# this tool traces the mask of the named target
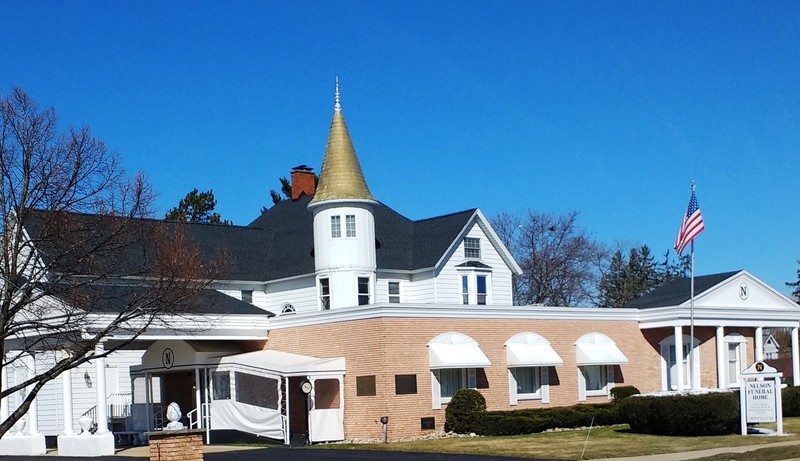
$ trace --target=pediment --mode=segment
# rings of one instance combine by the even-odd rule
[[[762,281],[746,271],[742,271],[695,297],[695,307],[734,309],[739,308],[743,309],[754,308],[783,310],[787,309],[800,310],[800,306]],[[689,306],[688,300],[681,305]]]

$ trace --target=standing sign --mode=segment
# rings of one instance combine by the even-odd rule
[[[777,422],[777,433],[782,435],[782,405],[780,380],[782,373],[762,362],[756,362],[742,372],[740,380],[740,402],[742,435],[747,435],[747,423],[766,423]]]
[[[777,403],[775,396],[776,390],[775,381],[770,380],[768,381],[746,381],[745,386],[745,397],[746,403],[747,423],[772,423],[777,421],[776,411]]]

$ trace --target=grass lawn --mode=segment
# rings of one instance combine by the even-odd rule
[[[770,461],[785,460],[795,458],[800,458],[800,446],[796,445],[792,446],[768,447],[742,453],[726,453],[713,456],[694,459],[693,461]]]
[[[339,444],[325,445],[326,448],[406,451],[473,454],[524,457],[537,457],[570,460],[579,460],[587,437],[588,429],[517,436],[502,437],[448,438],[416,441],[367,444]],[[591,429],[583,459],[593,459],[645,455],[747,445],[753,445],[792,440],[800,440],[800,435],[793,435],[782,437],[750,436],[735,435],[700,437],[675,437],[635,434],[630,432],[626,425]],[[795,434],[800,433],[800,418],[785,418],[784,423],[784,432]],[[779,447],[794,454],[781,458],[762,458],[766,459],[784,459],[800,456],[800,447]],[[739,459],[758,460],[750,452],[746,455],[726,455],[725,460]],[[708,458],[715,461],[723,458]]]

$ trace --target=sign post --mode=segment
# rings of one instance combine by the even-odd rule
[[[740,406],[742,435],[747,435],[747,423],[777,423],[777,435],[783,435],[781,384],[781,378],[783,374],[772,367],[763,362],[756,362],[741,373],[740,382]]]

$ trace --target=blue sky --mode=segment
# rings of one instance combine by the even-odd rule
[[[159,215],[174,205],[192,188],[213,189],[223,217],[246,226],[270,200],[268,194],[294,165],[307,164],[319,171],[332,112],[334,76],[340,76],[344,113],[370,188],[378,199],[414,220],[479,206],[487,216],[530,209],[559,213],[580,210],[580,223],[604,244],[649,245],[656,254],[671,248],[694,181],[707,229],[696,240],[696,270],[700,274],[745,268],[786,294],[785,281],[795,280],[800,256],[797,176],[800,166],[800,2],[664,2],[425,1],[123,2],[2,1],[0,10],[0,93],[18,84],[43,105],[55,107],[63,124],[86,125],[122,155],[129,172],[143,170],[159,194]]]

